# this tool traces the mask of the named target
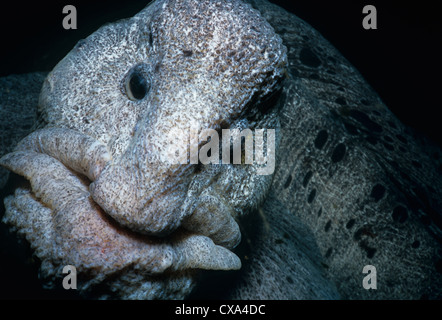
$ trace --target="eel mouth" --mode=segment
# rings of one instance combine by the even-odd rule
[[[160,238],[170,237],[180,228],[192,233],[209,237],[218,245],[231,249],[235,247],[240,242],[241,236],[238,224],[235,220],[236,213],[231,204],[227,202],[216,187],[224,169],[222,165],[166,165],[162,162],[144,168],[148,172],[141,172],[140,165],[130,166],[124,158],[116,163],[109,163],[89,186],[89,191],[93,200],[110,216],[120,225],[137,233]],[[151,184],[154,179],[156,184]]]
[[[10,197],[7,203],[6,222],[14,225],[32,241],[31,246],[36,248],[41,260],[74,265],[81,269],[94,274],[112,272],[112,268],[123,268],[127,265],[137,264],[148,274],[156,274],[168,271],[177,272],[188,269],[229,270],[239,269],[241,265],[240,259],[228,249],[215,243],[209,236],[182,228],[178,228],[166,237],[155,237],[141,234],[122,225],[111,217],[92,199],[89,188],[93,177],[99,173],[103,162],[109,160],[105,146],[91,138],[73,130],[54,128],[48,128],[34,132],[23,140],[13,152],[6,155],[0,159],[0,165],[22,176],[30,182],[30,189],[18,188],[14,197]],[[190,220],[200,218],[196,211],[186,221],[191,225],[195,224]],[[107,170],[109,164],[100,172],[99,177]],[[43,244],[50,249],[41,251]]]

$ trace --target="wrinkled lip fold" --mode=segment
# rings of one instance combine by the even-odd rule
[[[167,270],[176,271],[192,268],[228,270],[241,268],[240,259],[229,250],[214,243],[209,237],[189,232],[180,232],[165,240],[137,236],[130,230],[125,230],[102,215],[101,211],[91,199],[88,190],[88,183],[80,176],[85,175],[92,179],[98,174],[100,179],[108,168],[116,167],[109,163],[109,155],[104,145],[85,135],[71,129],[48,128],[36,131],[24,139],[13,152],[6,155],[0,159],[0,164],[29,180],[32,191],[36,196],[29,199],[33,202],[45,204],[50,213],[46,224],[32,225],[34,217],[31,216],[29,222],[33,233],[43,232],[42,228],[52,228],[50,234],[41,234],[38,241],[54,241],[52,248],[60,251],[63,257],[78,266],[96,266],[106,271],[109,264],[115,263],[115,266],[122,266],[136,259],[137,263],[145,264],[146,272],[157,273]],[[24,214],[48,215],[47,211],[32,211],[25,205]],[[14,208],[21,200],[20,196],[11,201]],[[101,167],[107,163],[101,173]],[[20,190],[19,194],[28,191]],[[103,259],[104,251],[108,252]],[[77,171],[74,175],[73,166]],[[100,267],[100,263],[106,264]]]
[[[195,176],[196,164],[205,165],[229,165],[232,154],[233,164],[257,165],[257,174],[272,174],[275,166],[275,129],[266,129],[266,140],[264,134],[265,129],[256,129],[254,133],[249,129],[223,129],[221,130],[201,130],[198,138],[192,141],[192,133],[186,135],[184,130],[174,130],[174,136],[168,135],[165,146],[156,156],[149,159],[149,151],[154,148],[149,144],[133,144],[134,148],[129,150],[117,161],[108,163],[96,180],[91,183],[90,192],[93,199],[107,213],[123,226],[140,233],[162,237],[169,235],[184,223],[186,230],[198,231],[207,236],[214,236],[214,232],[206,232],[204,228],[215,229],[214,225],[233,228],[236,236],[228,235],[229,241],[219,236],[214,237],[215,243],[222,243],[228,247],[234,247],[239,240],[239,231],[232,217],[232,209],[220,200],[216,201],[216,193],[205,200],[205,204],[199,201],[200,194],[188,194],[189,185]],[[206,207],[204,214],[195,212],[194,206]],[[138,150],[146,150],[141,155],[132,157]],[[224,211],[224,214],[214,214],[210,211]],[[243,151],[241,141],[243,137],[245,141]],[[218,136],[218,131],[222,131],[222,138]],[[217,234],[223,234],[218,226]],[[233,149],[231,144],[233,139]],[[206,204],[211,203],[211,207]]]

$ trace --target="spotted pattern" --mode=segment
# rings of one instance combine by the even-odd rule
[[[325,40],[304,22],[287,13],[265,5],[263,1],[250,1],[263,11],[275,10],[273,14],[268,13],[267,17],[288,47],[290,78],[286,87],[287,103],[282,112],[282,155],[273,185],[278,200],[284,204],[312,229],[324,259],[323,266],[343,297],[361,299],[408,298],[415,299],[424,298],[433,299],[442,297],[441,258],[442,230],[442,175],[441,151],[429,141],[401,123],[366,83],[361,75]],[[376,293],[364,290],[361,285],[362,266],[373,263],[382,273]],[[289,174],[291,178],[284,189],[278,185],[286,181]]]

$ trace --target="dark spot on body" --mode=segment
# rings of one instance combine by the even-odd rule
[[[322,206],[318,211],[317,215],[319,218],[322,214]]]
[[[419,248],[420,244],[420,241],[416,240],[411,244],[412,248],[416,249]]]
[[[410,193],[406,193],[404,194],[408,204],[408,207],[414,212],[418,212],[422,207],[421,203],[417,197]]]
[[[331,226],[331,220],[329,220],[326,224],[324,229],[326,233],[327,232],[330,230]]]
[[[363,105],[368,106],[370,104],[369,101],[365,99],[361,99],[360,101]]]
[[[337,103],[341,105],[345,105],[347,104],[345,99],[343,97],[339,97],[334,101]]]
[[[399,167],[399,163],[398,165],[397,161],[391,160],[389,161],[388,161],[392,167],[395,167],[393,168],[398,169]]]
[[[393,209],[392,217],[395,222],[403,223],[407,220],[408,216],[408,212],[406,208],[400,204]]]
[[[360,228],[354,233],[353,237],[355,241],[359,241],[361,240],[363,236],[373,238],[377,237],[376,236],[372,231],[370,226],[365,225]]]
[[[408,142],[406,138],[400,134],[397,134],[396,136],[398,140],[405,144],[409,143]]]
[[[328,264],[322,262],[320,263],[323,268],[325,269],[329,269],[330,268]]]
[[[384,136],[385,141],[389,143],[393,143],[395,141],[389,136]]]
[[[394,151],[394,146],[386,142],[383,142],[384,147],[388,150],[390,151]]]
[[[397,189],[402,190],[402,184],[395,178],[391,175],[387,178],[389,178],[391,182]]]
[[[411,162],[414,167],[420,169],[422,168],[421,162],[420,164],[418,161],[413,160],[412,162]]]
[[[426,215],[422,215],[420,218],[420,219],[423,225],[424,224],[425,226],[429,226],[431,223],[431,219],[430,217]]]
[[[376,145],[378,142],[379,141],[376,137],[372,136],[368,136],[364,139],[366,139],[366,141],[373,145]]]
[[[307,198],[308,203],[312,203],[315,198],[316,194],[316,189],[313,189],[308,196],[308,200]]]
[[[309,48],[303,48],[300,52],[300,59],[301,63],[309,67],[316,68],[320,66],[321,64],[321,62],[314,52]]]
[[[294,283],[293,279],[289,276],[287,276],[286,279],[288,283],[293,284]]]
[[[367,114],[363,112],[358,110],[353,109],[349,111],[349,116],[356,120],[368,130],[371,132],[374,132],[379,133],[383,130],[381,126],[377,123],[370,119],[370,118]]]
[[[442,274],[442,259],[440,259],[435,263],[435,267],[437,272]]]
[[[403,170],[399,170],[401,171],[399,172],[402,178],[405,180],[411,181],[411,179],[409,175],[405,172]]]
[[[344,143],[339,143],[334,149],[331,158],[332,162],[335,163],[339,162],[344,158],[346,151],[346,147]]]
[[[152,32],[149,32],[148,39],[149,46],[152,47],[153,45],[153,37]]]
[[[354,225],[355,223],[355,219],[351,219],[347,222],[346,227],[347,229],[351,229]]]
[[[377,202],[384,197],[385,193],[386,190],[384,186],[380,184],[377,184],[372,188],[370,196],[373,198],[374,198],[375,202]]]
[[[420,201],[421,201],[424,206],[428,208],[431,207],[431,204],[427,195],[427,193],[424,187],[416,186],[417,187],[413,187],[412,190]]]
[[[327,258],[329,258],[333,250],[332,248],[329,248],[326,253],[325,256]]]
[[[440,260],[437,260],[435,265],[436,269],[436,270],[438,273],[442,273],[442,259],[438,259]]]
[[[312,171],[308,171],[303,180],[302,184],[304,188],[307,186],[313,174],[313,172]]]
[[[327,58],[332,64],[336,64],[337,60],[333,57],[332,56],[328,56]]]
[[[358,133],[358,128],[353,125],[349,123],[344,122],[344,125],[348,133],[352,135],[357,135]]]
[[[183,50],[183,54],[185,57],[189,57],[192,56],[193,52],[192,50]]]
[[[396,124],[392,121],[387,121],[388,125],[393,129],[397,129],[397,128]]]
[[[373,258],[377,250],[376,249],[371,247],[367,247],[365,250],[367,255],[367,259],[368,257],[369,259]]]
[[[197,164],[196,165],[194,173],[197,174],[201,173],[203,171],[203,167],[204,165],[200,162]]]
[[[251,26],[250,29],[255,32],[258,33],[259,31],[256,26]],[[282,29],[284,33],[287,32],[287,29],[283,28]]]
[[[374,248],[369,246],[366,241],[360,241],[359,244],[360,248],[364,250],[368,259],[369,259],[373,258],[377,250]]]
[[[289,175],[285,183],[283,188],[286,189],[289,187],[292,180],[292,177],[293,176]]]
[[[326,130],[321,130],[316,137],[314,144],[317,149],[322,149],[326,142],[328,138],[328,134]]]
[[[281,244],[285,242],[281,239],[276,239],[275,242],[275,244]]]

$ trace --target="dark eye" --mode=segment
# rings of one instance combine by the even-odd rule
[[[137,66],[132,69],[128,74],[124,82],[124,89],[125,93],[130,100],[134,101],[141,100],[147,95],[150,90],[151,85],[149,75],[144,71],[142,66]]]

